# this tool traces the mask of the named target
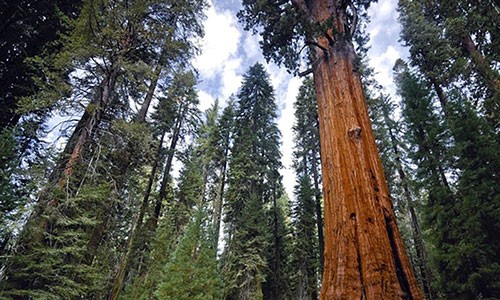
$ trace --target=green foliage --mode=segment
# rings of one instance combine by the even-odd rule
[[[272,268],[266,260],[268,246],[277,251],[277,244],[273,242],[273,238],[278,238],[275,225],[271,234],[267,229],[269,207],[275,207],[280,191],[280,176],[278,171],[281,166],[280,160],[279,143],[280,133],[274,121],[276,117],[276,105],[274,101],[274,93],[262,65],[256,63],[244,76],[244,81],[238,96],[238,106],[235,113],[234,142],[230,164],[230,170],[228,178],[229,186],[226,196],[226,212],[225,221],[227,232],[226,247],[223,264],[225,286],[225,299],[262,299],[263,295],[262,286],[265,276],[266,266]],[[278,283],[278,278],[273,279]]]
[[[495,254],[500,244],[492,237],[498,235],[498,214],[499,210],[497,184],[499,158],[497,140],[492,127],[474,111],[470,105],[458,91],[450,91],[447,95],[449,100],[445,108],[445,120],[436,114],[433,104],[433,96],[422,81],[414,74],[400,64],[396,76],[403,102],[403,115],[407,130],[406,138],[415,147],[414,153],[411,157],[419,167],[417,171],[423,188],[427,191],[424,219],[428,230],[428,236],[433,246],[431,254],[438,274],[437,280],[434,284],[441,297],[457,299],[493,299],[498,293],[499,269]],[[448,139],[450,134],[454,140]]]
[[[13,222],[17,219],[23,203],[23,198],[18,186],[13,181],[13,173],[17,166],[18,162],[16,142],[11,130],[0,131],[0,252],[3,256],[10,239],[14,226]]]
[[[99,210],[95,210],[103,199],[111,198],[109,185],[105,184],[88,189],[82,188],[77,196],[68,198],[56,208],[46,209],[40,217],[47,222],[48,230],[38,227],[43,224],[28,224],[21,238],[28,239],[43,234],[43,242],[36,244],[30,244],[29,248],[17,248],[15,254],[8,262],[7,268],[16,270],[16,272],[8,272],[2,284],[0,295],[4,297],[35,299],[76,299],[94,293],[99,293],[105,279],[98,266],[87,264],[85,260],[88,250],[88,241],[94,229],[98,226],[98,216]],[[52,195],[56,199],[64,195],[64,191],[55,191]],[[17,285],[20,281],[24,285]]]
[[[294,272],[292,276],[294,299],[316,299],[318,295],[317,289],[319,274],[319,256],[316,225],[315,194],[309,175],[297,175],[297,184],[295,187],[296,202],[293,208],[294,228],[293,237],[292,264]]]
[[[163,269],[170,259],[172,254],[175,250],[177,243],[178,234],[175,230],[176,226],[175,222],[176,212],[174,209],[170,209],[160,221],[159,225],[152,242],[151,252],[145,254],[144,258],[146,262],[150,261],[155,263],[148,264],[143,262],[141,267],[148,267],[142,273],[132,268],[131,272],[137,272],[136,276],[131,276],[131,282],[125,286],[125,290],[120,295],[119,299],[130,300],[149,300],[156,299],[155,292],[162,276]],[[143,232],[140,234],[146,234],[149,232]]]
[[[0,50],[0,56],[2,60],[0,67],[0,80],[2,84],[0,88],[0,101],[3,105],[0,109],[0,129],[16,125],[23,114],[19,109],[21,99],[39,92],[38,81],[42,78],[46,78],[42,69],[37,68],[30,63],[30,58],[49,53],[58,52],[61,48],[60,35],[66,33],[70,30],[69,21],[77,15],[82,1],[70,1],[66,0],[46,1],[21,0],[14,3],[2,2],[0,6],[0,17],[3,21],[1,33],[2,46]],[[43,114],[39,110],[38,115]]]
[[[403,26],[402,38],[409,47],[413,66],[418,66],[420,70],[427,78],[437,91],[440,101],[445,106],[446,99],[444,88],[454,89],[454,85],[459,86],[479,103],[496,130],[500,123],[499,119],[500,75],[498,67],[499,57],[497,51],[492,51],[493,47],[498,46],[498,28],[491,25],[493,20],[498,17],[498,7],[492,8],[490,3],[472,3],[468,1],[440,1],[428,2],[405,0],[399,0],[400,20]]]
[[[319,156],[320,151],[319,140],[319,126],[317,100],[313,80],[307,77],[299,89],[299,94],[295,103],[294,102],[295,114],[295,122],[293,127],[295,144],[296,149],[294,153],[295,158],[297,159],[295,167],[298,173],[305,172],[312,175],[312,163],[315,159],[317,167],[320,165]]]
[[[437,237],[448,237],[437,241],[436,254],[441,273],[440,279],[437,284],[446,297],[452,297],[456,299],[494,299],[500,292],[500,265],[497,258],[500,244],[495,237],[500,233],[499,220],[500,212],[498,179],[500,167],[500,157],[497,150],[499,146],[494,133],[489,124],[476,113],[462,96],[455,92],[450,95],[450,110],[448,123],[455,139],[453,153],[457,158],[456,167],[459,171],[456,186],[457,201],[453,207],[454,215],[447,223],[447,227],[435,228],[441,232]],[[445,218],[450,218],[450,211],[438,211]],[[456,237],[456,242],[448,243],[449,237]]]
[[[318,37],[323,35],[334,27],[335,22],[333,12],[330,12],[331,17],[321,22],[314,19],[309,7],[314,5],[299,1],[272,1],[244,0],[242,9],[238,14],[238,18],[244,25],[245,30],[253,30],[254,33],[259,33],[262,37],[260,44],[265,58],[285,67],[292,72],[299,73],[299,69],[302,59],[311,59],[307,52],[302,57],[302,50]],[[360,0],[353,1],[359,15],[363,14],[373,0]],[[344,10],[351,23],[354,18],[352,14],[347,12],[347,4],[343,4],[338,6]],[[345,35],[342,37],[350,39],[353,37]],[[347,26],[348,21],[344,24]]]
[[[214,300],[221,299],[222,295],[222,283],[217,265],[213,240],[206,228],[203,222],[204,217],[199,211],[188,226],[183,236],[172,255],[170,260],[163,269],[159,283],[155,293],[158,299],[185,300],[197,299],[202,300]]]
[[[321,272],[320,259],[321,254],[317,225],[322,219],[322,214],[318,215],[317,207],[319,203],[321,192],[313,185],[312,181],[316,180],[318,185],[320,179],[320,154],[318,114],[316,94],[314,90],[314,84],[311,78],[306,78],[299,90],[299,94],[294,104],[295,110],[295,122],[293,127],[295,146],[294,156],[296,161],[294,165],[297,175],[297,184],[295,188],[295,202],[293,208],[293,241],[291,253],[291,267],[293,271],[291,278],[293,294],[293,299],[316,299],[318,295],[317,287]],[[314,179],[314,175],[319,178]]]

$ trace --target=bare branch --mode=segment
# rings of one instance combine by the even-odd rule
[[[299,77],[303,77],[308,75],[312,73],[313,71],[313,69],[311,68],[307,70],[299,73],[298,74]]]

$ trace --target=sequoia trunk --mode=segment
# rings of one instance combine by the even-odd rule
[[[423,299],[408,259],[405,248],[398,229],[370,122],[368,115],[365,98],[359,75],[356,71],[354,49],[349,37],[349,33],[344,31],[348,24],[347,8],[342,6],[343,1],[313,1],[309,4],[312,18],[317,21],[326,21],[333,16],[333,23],[336,33],[332,30],[317,41],[320,46],[312,49],[316,54],[317,63],[313,64],[313,72],[318,101],[323,182],[325,239],[324,268],[321,299]]]

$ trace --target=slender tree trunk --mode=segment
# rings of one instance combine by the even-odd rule
[[[494,70],[476,46],[470,35],[466,34],[463,38],[462,42],[465,49],[472,59],[476,70],[483,79],[491,95],[485,100],[484,105],[488,121],[492,124],[493,128],[498,129],[500,126],[500,75],[498,71]]]
[[[336,33],[331,30],[327,33],[331,38],[324,36],[317,40],[322,49],[317,47],[313,49],[319,62],[313,65],[313,73],[318,100],[325,217],[325,265],[321,295],[321,300],[334,299],[423,299],[398,229],[380,159],[368,115],[365,98],[359,74],[356,72],[354,48],[345,29],[348,25],[347,10],[343,1],[313,1],[308,3],[312,19],[319,22],[332,20]]]
[[[440,85],[437,81],[433,76],[427,75],[430,80],[435,92],[436,92],[438,99],[445,115],[447,115],[447,110],[446,108],[448,104],[448,99]]]
[[[324,267],[324,243],[323,222],[323,218],[322,201],[321,192],[319,186],[319,175],[318,168],[316,160],[317,155],[314,151],[312,159],[312,165],[313,179],[315,198],[316,220],[317,229],[318,235],[318,247],[320,263],[320,274],[322,274]]]
[[[215,238],[216,236],[215,242],[218,244],[220,233],[222,213],[224,194],[226,177],[227,161],[228,154],[229,150],[229,146],[224,149],[224,156],[220,172],[220,180],[219,184],[216,198],[214,204],[214,216]],[[228,143],[224,145],[230,145]]]
[[[403,168],[403,164],[401,158],[401,154],[397,146],[397,140],[391,128],[388,131],[391,142],[392,149],[395,156],[396,165],[399,177],[400,177],[403,190],[403,195],[409,211],[411,222],[410,222],[412,230],[412,238],[415,245],[416,254],[417,258],[417,262],[421,277],[421,283],[426,299],[430,300],[435,299],[435,293],[431,286],[433,279],[433,275],[429,266],[428,253],[423,238],[418,218],[412,198],[406,173]],[[385,119],[388,124],[388,116],[384,114]]]
[[[111,95],[114,90],[119,71],[114,67],[111,72],[106,76],[97,88],[94,98],[87,107],[83,115],[79,121],[72,135],[68,141],[62,154],[63,158],[59,163],[57,168],[52,172],[50,177],[53,182],[57,182],[60,187],[64,187],[65,177],[62,175],[70,176],[73,174],[75,166],[79,161],[85,148],[85,144],[89,141],[93,133],[100,123],[103,113],[109,104],[111,99]]]
[[[282,270],[281,269],[281,240],[280,235],[282,234],[279,227],[278,208],[276,196],[276,190],[274,186],[272,194],[273,200],[273,226],[274,252],[273,258],[274,260],[274,265],[271,270],[274,274],[276,281],[272,288],[273,300],[279,300],[283,298],[280,287],[281,287],[280,282]]]
[[[144,123],[146,118],[147,112],[151,104],[160,76],[162,69],[162,65],[158,64],[155,69],[152,77],[151,82],[148,88],[148,91],[145,98],[143,103],[136,117],[136,121],[142,123]]]
[[[167,193],[167,188],[169,184],[170,180],[170,172],[172,165],[173,159],[175,155],[175,151],[180,135],[180,133],[187,109],[187,104],[181,104],[180,112],[177,119],[175,124],[170,146],[168,150],[166,162],[162,180],[160,187],[159,193],[151,220],[151,229],[152,231],[156,230],[157,225],[160,214],[162,209],[163,201],[166,197]]]
[[[484,80],[489,90],[493,96],[500,91],[500,74],[491,68],[491,67],[482,54],[477,48],[475,44],[470,35],[466,34],[462,40],[463,46],[466,51],[470,56],[474,64],[477,71]]]
[[[117,300],[123,287],[123,282],[130,268],[130,262],[132,255],[136,249],[135,245],[137,238],[137,236],[141,230],[145,214],[149,204],[149,199],[152,188],[161,156],[162,144],[164,138],[166,134],[166,129],[160,138],[155,160],[153,164],[151,172],[141,205],[140,205],[138,214],[132,226],[127,243],[126,249],[123,255],[119,266],[113,281],[113,284],[108,299],[111,300]]]
[[[110,101],[112,91],[113,92],[118,74],[117,70],[113,69],[102,81],[98,87],[92,100],[87,107],[83,115],[79,121],[62,154],[62,158],[50,175],[50,182],[60,188],[64,188],[67,183],[68,178],[73,174],[75,166],[79,163],[85,149],[86,145],[90,140],[95,129],[99,126],[103,113]],[[58,200],[51,197],[47,197],[45,193],[50,192],[51,187],[40,196],[40,201],[32,215],[27,226],[35,225],[38,234],[29,236],[30,241],[25,241],[30,243],[43,240],[43,233],[47,226],[47,220],[40,218],[44,211],[47,205],[54,207],[58,206]]]

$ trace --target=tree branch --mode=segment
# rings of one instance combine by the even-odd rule
[[[328,49],[324,47],[318,43],[314,41],[305,41],[306,45],[310,45],[315,46],[321,49],[324,53],[327,58],[328,56]]]
[[[350,33],[351,37],[353,37],[355,33],[357,26],[357,21],[358,17],[356,8],[353,2],[351,1],[349,1],[348,5],[352,12],[352,18],[351,22]]]
[[[333,37],[329,35],[328,32],[324,32],[324,37],[329,41],[329,45],[332,46],[335,44],[334,38],[331,38]]]
[[[313,71],[313,69],[311,68],[307,70],[299,73],[298,74],[299,77],[303,77],[308,75],[312,73]]]

